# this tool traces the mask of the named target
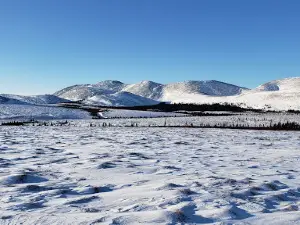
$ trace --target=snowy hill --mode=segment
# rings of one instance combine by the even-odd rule
[[[57,104],[65,102],[69,102],[69,100],[64,99],[54,95],[45,95],[27,96],[16,95],[6,94],[2,94],[1,97],[4,98],[8,99],[11,101],[9,102],[2,102],[8,104],[8,103],[13,104],[31,104],[36,105],[53,104]],[[1,99],[0,102],[1,103]]]
[[[122,90],[126,85],[119,81],[107,80],[108,81],[103,81],[96,84],[90,84],[76,85],[65,88],[53,94],[60,97],[66,99],[74,101],[79,101],[86,100],[92,97],[99,95],[110,95]]]
[[[209,81],[189,81],[177,83],[169,84],[165,85],[160,101],[165,101],[175,102],[196,103],[210,103],[213,99],[213,102],[221,102],[226,99],[212,98],[215,97],[219,97],[234,96],[238,95],[248,89],[217,81],[211,80]]]
[[[295,77],[291,78],[287,78],[279,80],[275,80],[261,85],[255,89],[253,90],[258,91],[272,91],[291,92],[300,92],[300,77]]]
[[[0,119],[23,119],[65,119],[87,119],[91,118],[88,112],[83,111],[74,109],[67,109],[55,106],[56,104],[70,101],[53,95],[48,95],[26,96],[16,95],[2,94],[0,97]]]
[[[170,84],[166,85],[164,89],[165,89],[164,92],[171,92],[175,91],[185,93],[201,94],[213,96],[231,96],[240,94],[244,88],[239,87],[234,85],[221,82],[213,80],[208,80],[210,81],[189,81],[177,83]]]
[[[0,120],[20,120],[39,119],[43,120],[54,119],[91,119],[91,115],[87,112],[81,110],[75,109],[69,109],[60,107],[52,106],[45,106],[39,105],[41,106],[26,104],[28,105],[16,104],[4,104],[0,106]]]
[[[20,101],[16,99],[10,98],[3,95],[0,95],[0,104],[27,104],[24,102]]]
[[[142,81],[142,82],[135,84],[127,85],[123,90],[134,94],[139,95],[143,97],[152,99],[157,100],[158,100],[161,98],[164,87],[164,85],[150,81]]]
[[[293,109],[300,110],[300,106],[299,102],[300,98],[300,77],[296,77],[292,78],[289,78],[278,80],[271,81],[261,85],[254,89],[243,93],[233,100],[233,102],[244,103],[242,104],[248,105],[255,108],[268,108],[278,110],[286,110]]]
[[[154,105],[159,103],[160,102],[151,99],[145,98],[141,96],[137,95],[127,92],[117,92],[112,94],[108,94],[96,95],[85,100],[83,102],[87,104],[99,105],[110,106],[133,106],[150,105]]]

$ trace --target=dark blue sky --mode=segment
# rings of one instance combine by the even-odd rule
[[[165,0],[25,0],[1,0],[0,5],[0,93],[13,93],[26,94],[51,93],[66,86],[79,83],[95,83],[102,80],[111,79],[131,83],[143,80],[151,80],[164,83],[188,80],[204,80],[215,79],[251,88],[270,80],[293,76],[300,76],[300,0]]]

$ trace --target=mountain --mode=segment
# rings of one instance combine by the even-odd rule
[[[99,95],[107,95],[115,93],[122,90],[126,85],[119,81],[110,80],[104,81],[103,81],[96,84],[90,84],[76,85],[65,88],[53,94],[60,97],[66,99],[74,101],[81,101],[86,100],[89,98]]]
[[[300,110],[300,77],[295,77],[285,79],[275,80],[265,83],[253,89],[249,89],[226,83],[214,80],[202,81],[188,81],[166,84],[162,84],[151,81],[144,81],[134,84],[125,84],[119,81],[111,80],[104,81],[94,84],[90,84],[74,85],[63,89],[51,95],[24,96],[18,95],[12,95],[4,94],[0,95],[0,104],[46,105],[53,104],[57,104],[70,101],[80,101],[86,104],[112,106],[128,106],[151,105],[161,102],[206,104],[217,103],[231,103],[241,105],[247,107],[280,110],[286,110],[291,109]]]
[[[144,81],[134,84],[125,84],[119,81],[108,80],[100,82],[96,84],[88,84],[71,86],[55,93],[59,97],[76,101],[80,100],[88,104],[108,105],[117,106],[148,105],[163,101],[177,103],[228,103],[239,104],[255,108],[278,109],[300,109],[300,104],[298,104],[300,97],[300,77],[289,78],[271,81],[261,85],[251,90],[246,88],[214,80],[202,81],[188,81],[166,84],[162,84],[151,81]]]
[[[97,84],[88,84],[71,86],[57,92],[54,94],[60,97],[75,101],[86,101],[89,99],[93,98],[95,103],[95,96],[109,96],[119,92],[126,92],[149,99],[157,101],[172,101],[176,100],[176,96],[180,96],[192,94],[210,96],[228,96],[237,95],[241,93],[246,88],[239,87],[234,85],[212,80],[213,81],[191,81],[175,83],[165,85],[157,83],[150,81],[143,81],[139,83],[135,84],[125,84],[121,82],[117,81],[104,81]]]

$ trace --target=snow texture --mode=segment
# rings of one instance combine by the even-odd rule
[[[300,207],[299,132],[283,132],[207,129],[199,129],[120,127],[89,127],[90,121],[72,121],[71,126],[53,127],[0,127],[0,224],[157,224],[300,224],[299,205]],[[144,119],[149,122],[154,119]]]

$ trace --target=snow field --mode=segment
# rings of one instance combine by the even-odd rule
[[[298,132],[245,131],[210,129],[141,128],[111,127],[106,128],[88,127],[89,121],[71,121],[77,127],[0,127],[0,224],[152,224],[300,224],[299,208],[300,204],[300,172],[298,167],[300,158]]]

